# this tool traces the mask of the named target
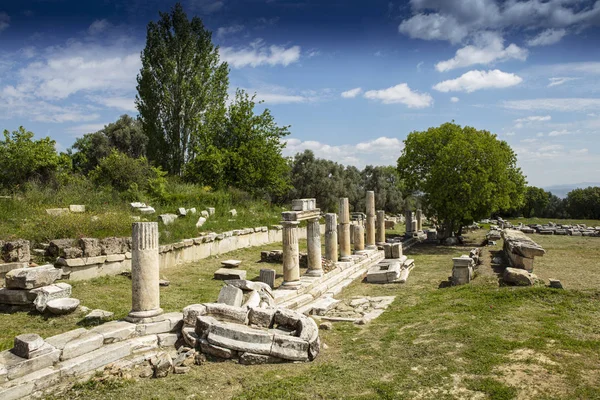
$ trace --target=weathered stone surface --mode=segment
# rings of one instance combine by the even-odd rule
[[[207,210],[202,210],[200,214],[202,217],[207,218],[211,215],[210,214]]]
[[[236,217],[237,215],[237,211],[236,209],[233,209],[229,210],[229,213],[231,217]]]
[[[523,269],[513,268],[508,267],[504,272],[503,276],[503,280],[508,283],[511,283],[520,286],[530,286],[534,284],[536,280],[536,276],[530,273]]]
[[[246,301],[242,304],[242,307],[249,307],[247,308],[253,307],[257,307],[260,305],[261,301],[261,295],[256,291],[251,291],[247,297]]]
[[[67,343],[63,349],[61,357],[62,361],[77,357],[95,350],[101,347],[104,343],[104,339],[102,335],[98,333],[94,332],[88,331],[75,339]]]
[[[74,340],[78,338],[88,331],[84,328],[79,328],[74,330],[50,337],[45,339],[46,343],[50,344],[56,348],[61,350],[65,347],[67,343]]]
[[[173,361],[170,355],[166,353],[161,353],[151,359],[151,363],[154,369],[154,378],[161,378],[165,377],[172,371],[173,365]]]
[[[261,269],[260,272],[259,277],[259,281],[266,284],[271,288],[274,288],[276,276],[276,271],[273,269]]]
[[[272,308],[263,308],[253,307],[249,309],[248,318],[249,324],[258,326],[259,327],[263,327],[268,328],[272,327],[274,315],[275,315],[276,309]]]
[[[198,220],[195,226],[197,227],[195,228],[199,228],[201,227],[206,223],[207,219],[206,217],[202,216],[198,218]]]
[[[223,304],[215,303],[206,303],[207,314],[213,316],[217,317],[221,320],[231,321],[234,322],[244,324],[247,322],[248,314],[248,310],[240,307],[235,307]]]
[[[158,217],[160,222],[161,222],[165,225],[169,225],[173,223],[177,220],[178,216],[175,214],[162,214]]]
[[[95,257],[101,255],[101,250],[100,241],[95,238],[79,238],[79,246],[82,249],[84,257]]]
[[[244,270],[234,270],[226,268],[221,268],[214,272],[214,279],[217,280],[223,280],[242,279],[246,279],[246,274],[248,273]]]
[[[309,346],[308,342],[299,338],[292,336],[275,335],[273,339],[273,343],[270,354],[271,356],[297,361],[308,361],[308,350]]]
[[[54,299],[47,302],[46,307],[48,311],[55,315],[61,315],[70,313],[76,310],[80,303],[79,299],[69,298],[57,298],[59,299]]]
[[[104,344],[109,344],[117,342],[128,339],[135,333],[136,329],[136,325],[125,321],[111,321],[91,329],[91,332],[97,333],[102,335]]]
[[[0,288],[0,304],[17,305],[32,305],[32,300],[30,297],[29,291],[25,290],[18,289],[14,289]]]
[[[221,263],[224,267],[229,268],[236,268],[240,266],[242,262],[243,261],[239,260],[230,259],[228,260],[221,261]]]
[[[210,215],[216,214],[215,213],[215,208],[213,207],[207,207],[207,209]]]
[[[15,337],[12,352],[16,355],[23,358],[31,358],[35,351],[36,351],[43,347],[45,343],[43,339],[39,335],[31,333],[32,334],[22,334]]]
[[[177,209],[177,213],[178,215],[183,217],[187,215],[187,211],[184,207],[180,207]]]
[[[71,285],[61,282],[55,284],[34,289],[30,290],[30,294],[35,297],[34,304],[36,308],[39,312],[43,312],[46,308],[47,303],[52,300],[64,298],[69,298],[71,295],[72,289]]]
[[[70,205],[69,208],[70,212],[75,213],[83,213],[87,210],[86,209],[85,205]]]
[[[129,341],[116,343],[102,347],[90,352],[85,353],[79,356],[60,363],[56,367],[60,369],[62,376],[77,376],[93,370],[128,356],[131,354],[132,350],[133,340]]]
[[[559,289],[563,289],[563,287],[560,281],[561,280],[553,279],[549,279],[549,287]]]
[[[27,240],[21,240],[12,241],[0,242],[0,260],[7,263],[20,262],[29,262],[31,258],[30,255],[30,242]]]
[[[45,210],[48,215],[53,216],[60,216],[66,214],[70,212],[69,208],[50,208],[52,209],[47,209]]]
[[[240,355],[239,360],[240,364],[247,365],[251,365],[268,364],[286,362],[282,359],[268,355],[257,354],[245,352]]]
[[[99,243],[101,250],[101,255],[114,255],[121,254],[129,250],[128,246],[124,238],[111,237],[101,239]]]
[[[187,326],[182,329],[182,336],[183,338],[185,343],[192,348],[197,348],[198,344],[199,346],[198,340],[200,339],[199,337],[195,332],[195,328],[193,327],[187,327]]]
[[[510,229],[506,229],[502,231],[502,237],[505,242],[505,246],[508,246],[508,250],[511,252],[527,258],[532,258],[536,256],[542,256],[545,254],[545,250],[522,232]]]
[[[60,350],[55,349],[49,344],[45,343],[38,351],[43,354],[36,357],[28,359],[18,356],[10,351],[8,350],[0,353],[0,365],[4,365],[7,371],[7,378],[11,380],[30,374],[38,370],[51,366],[58,361],[60,354]],[[47,348],[51,351],[46,351]]]
[[[175,346],[175,345],[181,336],[179,333],[160,333],[162,334],[157,334],[158,341],[158,345],[161,347],[168,347]]]
[[[49,285],[53,283],[62,276],[62,270],[55,268],[53,265],[49,264],[37,267],[25,268],[13,270],[7,273],[5,277],[5,283],[7,288],[12,289],[33,289]]]
[[[185,325],[191,326],[195,326],[197,317],[203,315],[207,314],[207,307],[202,304],[195,304],[187,306],[183,309],[183,318]]]
[[[222,322],[220,323],[211,325],[207,338],[208,342],[214,345],[238,351],[246,351],[261,354],[270,354],[272,343],[272,339],[273,335],[267,332],[250,328],[244,325]]]
[[[237,307],[241,306],[243,299],[243,293],[241,289],[231,286],[227,285],[222,288],[219,294],[217,302],[220,303],[229,305]]]
[[[235,357],[237,353],[236,351],[226,348],[214,345],[210,343],[205,339],[199,339],[198,343],[201,351],[206,354],[216,357],[224,359],[230,359]]]
[[[87,323],[100,323],[111,320],[114,316],[114,313],[112,312],[99,309],[95,309],[85,316],[84,319]]]

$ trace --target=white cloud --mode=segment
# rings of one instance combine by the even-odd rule
[[[563,129],[564,130],[555,130],[548,133],[548,136],[553,137],[559,136],[575,134],[574,133],[567,130]]]
[[[89,27],[87,32],[91,35],[96,35],[103,32],[104,31],[110,26],[110,23],[105,19],[100,19],[102,20],[97,20],[92,23]]]
[[[301,103],[309,101],[309,98],[299,95],[292,95],[275,93],[257,92],[256,100],[260,101],[264,101],[265,104],[282,104],[297,103]]]
[[[301,51],[300,46],[294,46],[287,48],[282,46],[272,45],[267,47],[262,40],[259,39],[254,41],[247,47],[235,49],[232,47],[226,47],[220,48],[220,54],[222,61],[226,61],[232,68],[255,67],[265,65],[273,66],[278,65],[287,66],[299,60]]]
[[[451,97],[450,100],[451,102],[455,103],[459,102],[460,99],[457,97]]]
[[[563,145],[559,145],[555,144],[553,145],[549,145],[541,147],[539,149],[540,152],[544,152],[561,150],[565,147]]]
[[[447,40],[453,43],[460,43],[468,34],[468,29],[460,24],[451,16],[447,16],[436,13],[431,14],[418,14],[407,20],[404,20],[399,26],[399,32],[407,35],[413,38],[417,38],[427,40]]]
[[[521,142],[526,143],[533,143],[538,141],[538,139],[534,138],[527,138],[529,139],[525,139],[521,140]]]
[[[218,38],[222,38],[228,35],[231,35],[240,32],[244,29],[244,25],[230,25],[232,26],[219,27],[217,30],[217,36]]]
[[[560,111],[568,112],[579,111],[594,111],[600,108],[600,98],[539,98],[537,99],[519,100],[503,101],[503,107],[505,108],[519,110],[537,110]]]
[[[102,129],[110,123],[98,123],[96,124],[85,124],[73,126],[66,129],[64,130],[68,133],[75,134],[73,135],[79,136],[88,133],[93,133],[98,131]]]
[[[89,99],[99,104],[109,107],[131,112],[138,112],[134,101],[134,97],[116,97],[94,96],[88,96],[88,100]]]
[[[443,72],[458,68],[466,67],[478,64],[487,65],[498,62],[506,61],[510,59],[515,59],[525,61],[528,55],[528,51],[514,44],[504,47],[504,41],[499,34],[491,32],[486,32],[478,34],[473,45],[469,45],[457,50],[455,56],[451,59],[437,63],[435,67],[438,71]]]
[[[3,12],[0,12],[0,32],[6,29],[10,26],[10,17],[7,13]]]
[[[536,46],[545,46],[554,44],[560,41],[566,34],[566,29],[546,29],[540,33],[535,37],[527,41],[527,45],[531,47]]]
[[[581,78],[571,77],[553,77],[548,79],[550,82],[547,87],[551,87],[561,85],[567,82],[580,79]]]
[[[188,0],[188,4],[192,11],[199,12],[203,14],[211,14],[221,9],[224,5],[224,1],[218,0]]]
[[[328,159],[348,165],[353,165],[361,168],[367,165],[391,165],[395,164],[404,147],[403,142],[396,138],[381,137],[364,142],[353,144],[330,145],[316,141],[302,141],[298,139],[292,138],[286,140],[287,145],[284,151],[284,155],[291,156],[308,149],[314,152],[316,157]]]
[[[358,87],[357,88],[351,89],[347,91],[345,91],[341,93],[341,97],[346,98],[354,98],[362,92],[362,88]]]
[[[372,90],[365,92],[364,97],[368,99],[379,100],[385,104],[392,104],[399,103],[407,105],[410,108],[423,108],[431,106],[433,103],[433,98],[427,93],[421,93],[411,90],[406,83],[402,83],[386,89],[378,90]]]
[[[545,116],[530,116],[522,118],[516,119],[515,121],[516,123],[531,122],[536,122],[547,121],[551,120],[551,116],[547,115]]]
[[[512,73],[506,73],[496,69],[487,71],[474,70],[470,71],[455,79],[443,81],[433,86],[433,89],[443,92],[458,91],[463,91],[468,93],[482,89],[499,88],[505,88],[517,85],[522,82],[522,78]]]

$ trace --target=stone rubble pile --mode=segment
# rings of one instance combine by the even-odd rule
[[[298,361],[312,361],[319,354],[320,342],[318,328],[314,320],[295,311],[268,307],[238,307],[215,303],[189,305],[183,310],[184,322],[182,333],[184,340],[189,347],[198,349],[206,355],[220,359],[236,359],[241,364],[259,364]]]
[[[330,321],[352,322],[359,325],[365,324],[378,317],[393,303],[395,296],[369,297],[354,296],[350,299],[339,301],[330,308],[320,319]]]
[[[376,283],[380,284],[389,283],[405,283],[411,271],[414,267],[414,260],[402,254],[402,243],[387,243],[383,245],[385,258],[367,271],[366,280],[369,283]]]
[[[142,214],[153,214],[155,213],[155,209],[153,207],[149,206],[144,203],[140,202],[131,202],[130,205],[133,211],[136,211]]]
[[[55,268],[52,264],[41,266],[15,269],[8,272],[5,277],[5,287],[0,288],[0,305],[3,309],[12,310],[30,310],[35,309],[40,312],[44,312],[51,302],[55,300],[70,298],[72,289],[71,284],[54,282],[62,277],[62,270]],[[61,303],[54,303],[57,311]],[[75,309],[67,309],[72,312]]]
[[[217,303],[238,307],[260,307],[262,308],[275,306],[275,301],[271,287],[267,283],[249,281],[243,279],[225,280],[225,285],[221,290],[218,297]]]
[[[19,240],[7,241],[0,241],[0,280],[3,280],[4,276],[10,271],[14,269],[27,267],[31,261],[30,244],[29,240],[17,239]],[[0,281],[0,287],[2,287],[2,283]]]
[[[585,236],[600,237],[600,226],[592,227],[585,224],[557,224],[549,221],[547,224],[530,224],[526,225],[522,223],[515,225],[508,221],[499,218],[496,220],[485,219],[480,222],[485,223],[492,223],[498,225],[491,225],[498,229],[509,229],[518,230],[529,235],[535,233],[545,235],[558,235],[581,236]]]

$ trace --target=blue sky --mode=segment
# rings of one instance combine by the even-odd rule
[[[451,121],[494,132],[514,148],[530,184],[538,186],[583,182],[597,182],[600,169],[600,0],[413,0],[409,1],[215,0],[183,0],[188,16],[199,15],[213,34],[213,41],[220,46],[221,58],[230,64],[231,93],[237,86],[257,93],[281,125],[292,125],[285,152],[286,156],[310,148],[319,156],[362,167],[367,164],[394,165],[408,133]],[[147,22],[158,19],[158,11],[168,11],[174,1],[73,1],[69,0],[15,1],[0,0],[0,128],[14,130],[21,124],[39,137],[48,135],[57,141],[60,151],[70,147],[78,136],[98,130],[124,113],[137,115],[133,102]]]

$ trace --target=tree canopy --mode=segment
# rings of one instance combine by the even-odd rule
[[[449,236],[453,233],[460,234],[464,225],[488,216],[497,210],[515,208],[522,204],[525,179],[520,169],[516,165],[516,156],[508,144],[489,132],[466,126],[462,127],[454,123],[446,123],[438,127],[430,128],[426,131],[410,133],[405,141],[405,147],[398,161],[398,173],[409,191],[422,193],[422,201],[428,215],[436,218],[441,225],[443,236]]]
[[[218,49],[211,41],[212,34],[204,26],[200,18],[196,17],[189,20],[181,4],[177,3],[170,13],[160,13],[160,21],[148,23],[146,45],[142,53],[142,68],[138,77],[136,103],[144,132],[148,137],[147,155],[149,160],[171,174],[181,175],[187,162],[193,160],[198,150],[210,143],[210,134],[220,128],[226,108],[225,104],[228,86],[228,68],[226,63],[220,63]]]

